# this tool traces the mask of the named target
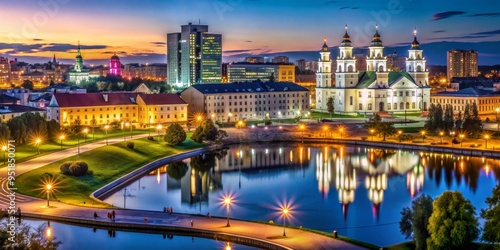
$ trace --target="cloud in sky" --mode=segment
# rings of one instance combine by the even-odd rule
[[[41,52],[68,52],[76,50],[78,46],[76,45],[64,43],[50,43],[46,44],[40,43],[33,44],[15,43],[0,43],[0,50],[5,50],[5,54],[13,54],[22,53],[27,54]],[[110,47],[105,45],[80,45],[82,50],[92,50],[105,49]]]
[[[500,35],[500,29],[498,30],[487,31],[483,32],[473,33],[470,35],[484,35],[491,36]]]
[[[454,16],[461,15],[465,14],[467,12],[461,11],[448,11],[444,12],[436,13],[433,15],[433,19],[434,21],[450,18]]]
[[[433,31],[433,33],[443,33],[447,31],[444,30],[435,30],[437,31]]]
[[[493,13],[481,13],[469,15],[469,17],[475,17],[490,16],[490,17],[495,16],[500,16],[500,12],[497,12]]]

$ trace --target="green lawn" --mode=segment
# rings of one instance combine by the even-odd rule
[[[382,249],[393,250],[411,250],[415,249],[415,244],[412,242],[406,242],[402,243],[387,247],[386,247]],[[485,250],[492,249],[494,248],[490,245],[482,243],[473,243],[473,245],[468,247],[467,249],[474,250]]]
[[[120,137],[126,136],[128,141],[130,138],[130,134],[135,135],[148,133],[148,130],[134,130],[130,131],[128,130],[124,132],[120,130],[110,130],[106,137],[106,132],[99,129],[95,129],[93,137],[91,129],[86,136],[82,135],[80,136],[80,140],[75,136],[71,138],[63,139],[61,148],[61,140],[49,141],[43,141],[39,146],[40,155],[42,155],[65,149],[72,147],[76,147],[80,142],[80,145],[107,138]],[[35,145],[31,143],[16,146],[16,161],[19,163],[39,156],[38,149]],[[153,131],[151,131],[153,136],[157,134]]]
[[[406,116],[409,117],[420,117],[421,115],[421,113],[420,112],[417,112],[413,113],[406,113]],[[394,116],[403,117],[405,117],[405,114],[403,113],[397,113],[395,114],[394,115]]]
[[[361,115],[349,115],[333,114],[331,117],[331,115],[327,113],[317,112],[311,112],[311,118],[315,119],[320,118],[324,118],[329,119],[330,117],[337,118],[363,118],[363,116]]]
[[[167,146],[165,142],[150,141],[145,138],[133,140],[135,146],[133,150],[126,147],[126,142],[101,147],[79,155],[67,158],[23,174],[16,179],[16,186],[20,193],[41,198],[46,198],[45,194],[40,188],[44,179],[51,178],[57,182],[56,187],[56,191],[52,197],[62,202],[77,205],[90,205],[94,202],[89,196],[92,192],[126,174],[148,163],[160,158],[204,146],[188,139],[182,144],[175,147]],[[94,176],[75,177],[67,176],[60,174],[59,166],[66,161],[84,161],[89,164],[89,169],[94,171]],[[106,206],[106,204],[97,204],[97,206]]]

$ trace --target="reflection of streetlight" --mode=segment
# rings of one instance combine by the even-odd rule
[[[490,137],[488,134],[484,136],[486,144],[485,142],[485,149],[487,149],[487,146],[488,140]]]
[[[374,141],[374,134],[375,130],[374,129],[370,129],[370,131],[369,131],[372,136],[372,141]]]
[[[50,224],[50,222],[47,222],[46,234],[47,238],[50,238],[52,235],[52,230]]]
[[[305,125],[303,124],[302,123],[299,127],[299,128],[302,132],[301,133],[301,141],[303,145],[303,141],[304,135]]]
[[[461,139],[461,148],[463,145],[463,140],[465,136],[464,134],[460,134],[459,136]]]
[[[51,188],[52,190],[52,185],[49,183],[47,184],[46,185],[47,201],[47,207],[50,207],[49,203]]]
[[[62,133],[59,137],[60,141],[60,146],[62,150],[63,144],[63,140],[65,137],[64,133],[63,135]]]
[[[230,227],[229,216],[230,216],[230,212],[229,207],[231,203],[231,198],[228,196],[226,196],[223,201],[223,202],[226,206],[227,218],[227,223],[226,227]]]
[[[290,212],[288,208],[287,207],[283,207],[282,209],[283,217],[283,236],[286,237],[286,230],[285,232],[286,224],[286,217],[289,213]]]
[[[3,145],[2,147],[3,155],[3,160],[4,164],[3,162],[4,166],[6,162],[6,157],[5,157],[7,149],[7,146]]]
[[[229,242],[227,242],[225,247],[224,250],[232,250],[232,248]]]
[[[401,136],[403,132],[402,130],[398,130],[399,143],[400,142],[402,141],[402,136]]]
[[[326,124],[324,127],[323,125],[324,135],[326,138],[327,136],[328,127]]]
[[[104,128],[106,135],[106,145],[108,145],[108,133],[109,125],[105,125]]]
[[[160,123],[157,127],[158,135],[158,142],[160,142],[160,132],[162,129],[163,128],[161,124]]]
[[[39,138],[37,138],[35,142],[35,144],[37,148],[38,154],[40,154],[39,146],[41,142],[41,139]]]
[[[439,132],[440,138],[441,143],[440,141],[441,145],[443,142],[442,143],[442,138],[444,134],[444,132],[442,131]]]

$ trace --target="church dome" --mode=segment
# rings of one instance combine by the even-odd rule
[[[416,34],[417,34],[416,28],[414,31],[414,40],[411,44],[411,48],[415,50],[420,50],[420,46],[419,48],[420,43],[418,42]]]
[[[341,46],[351,46],[350,36],[348,34],[347,30],[348,28],[346,24],[345,29],[345,33],[343,37],[343,41],[341,42]]]
[[[376,32],[373,37],[373,39],[371,43],[371,46],[376,47],[380,47],[382,46],[382,42],[380,38],[381,38],[380,34],[378,32],[378,24],[376,27]]]
[[[115,53],[111,58],[111,60],[119,60],[119,58]]]
[[[327,52],[329,49],[328,45],[326,43],[326,37],[324,40],[324,45],[322,46],[322,50],[323,52]]]

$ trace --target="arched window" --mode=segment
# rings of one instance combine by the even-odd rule
[[[408,101],[406,104],[406,109],[409,109],[410,107],[410,103]]]
[[[415,109],[416,107],[416,103],[414,102],[412,102],[412,109]]]
[[[354,72],[353,65],[349,65],[348,68],[348,72]]]
[[[380,72],[384,72],[384,68],[383,65],[380,65],[378,71]]]
[[[397,110],[397,103],[395,103],[393,104],[394,110]]]
[[[404,108],[404,104],[402,101],[400,104],[400,109],[403,110]]]
[[[359,110],[363,110],[363,106],[360,102],[359,106]]]
[[[417,67],[417,72],[421,72],[422,71],[422,67],[423,66],[419,65]]]

